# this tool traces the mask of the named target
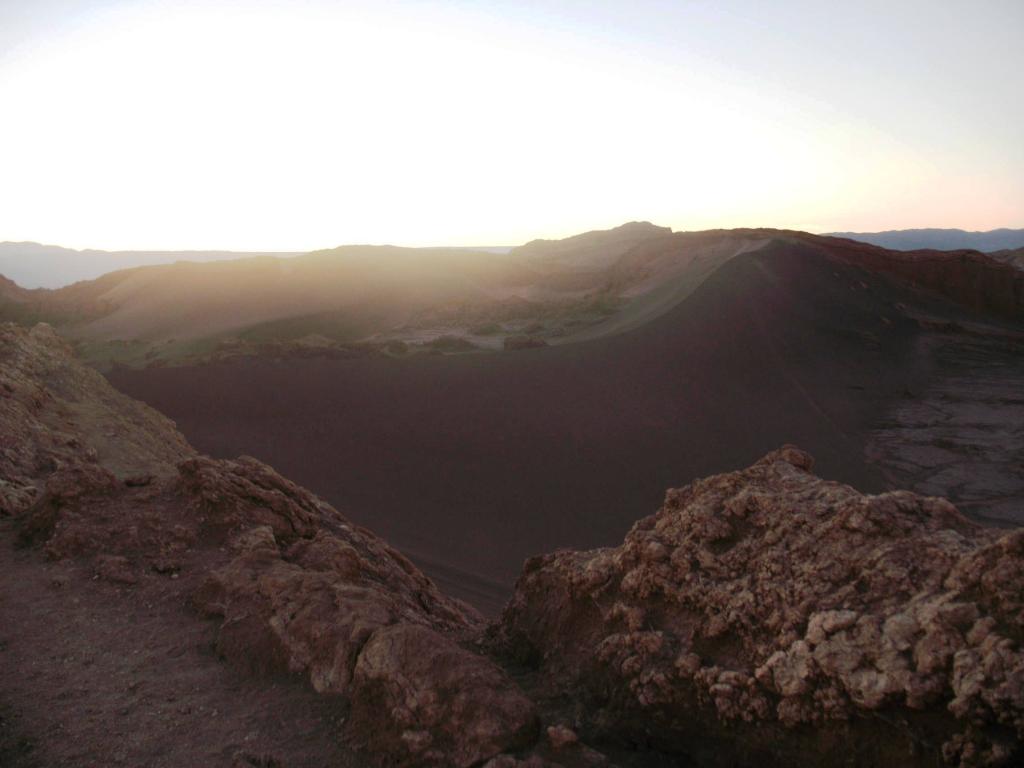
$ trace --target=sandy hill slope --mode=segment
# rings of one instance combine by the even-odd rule
[[[287,259],[268,257],[209,263],[185,263],[125,270],[54,291],[21,289],[9,284],[0,292],[0,317],[21,322],[49,321],[80,345],[81,353],[101,367],[116,362],[135,366],[175,364],[232,355],[288,350],[298,354],[442,354],[572,343],[641,326],[682,301],[708,277],[733,258],[774,240],[809,244],[875,271],[882,271],[973,307],[1013,317],[1021,316],[1024,275],[1005,262],[970,251],[889,251],[863,244],[795,232],[760,229],[678,233],[646,223],[633,223],[611,230],[587,233],[560,241],[535,241],[506,254],[463,249],[413,249],[382,246],[349,246]]]
[[[229,336],[248,333],[254,338],[276,340],[318,334],[336,341],[354,341],[407,323],[416,313],[448,304],[500,300],[519,285],[530,282],[527,270],[510,262],[505,254],[456,249],[412,249],[383,246],[351,246],[289,258],[263,257],[205,263],[187,262],[125,270],[53,291],[24,291],[16,296],[0,295],[0,316],[19,321],[49,320],[69,337],[94,347],[98,359],[117,357],[119,348],[133,344],[136,365],[147,351],[166,358],[189,353]]]
[[[407,313],[428,303],[442,301],[452,296],[472,296],[504,277],[502,256],[455,250],[353,246],[291,258],[260,257],[204,264],[187,262],[128,270],[46,294],[35,294],[57,306],[81,306],[84,319],[74,330],[75,334],[90,338],[139,338],[160,340],[210,335],[285,317],[335,309],[353,308],[355,314],[368,302],[382,305],[386,312]]]
[[[724,261],[696,286],[685,285],[637,324],[583,341],[502,354],[391,358],[279,360],[254,358],[178,369],[120,370],[110,376],[118,387],[170,414],[200,449],[222,457],[245,451],[274,464],[397,544],[445,586],[492,613],[501,605],[524,557],[550,546],[596,546],[612,543],[673,482],[746,464],[781,442],[794,442],[814,451],[825,474],[876,491],[891,484],[890,476],[868,460],[864,447],[893,405],[915,397],[918,406],[937,370],[929,344],[945,335],[922,326],[923,317],[968,321],[976,315],[932,294],[853,263],[863,245],[823,252],[819,243],[780,238]],[[1002,400],[1010,399],[1021,360],[992,353],[1003,383]],[[1011,406],[992,405],[1005,428],[1015,430],[1020,419]],[[739,241],[753,244],[765,234],[750,230]],[[1017,478],[1013,456],[1006,456],[1007,478]]]
[[[790,445],[770,452],[747,469],[716,475],[670,490],[655,515],[638,519],[619,545],[594,551],[562,551],[529,559],[503,616],[488,627],[471,608],[446,596],[400,553],[317,497],[253,458],[215,459],[197,455],[164,417],[114,391],[43,325],[30,331],[5,324],[0,327],[0,433],[6,439],[0,465],[0,566],[6,577],[0,590],[0,760],[5,765],[302,766],[359,765],[533,768],[620,766],[834,765],[838,753],[851,765],[1004,766],[1019,764],[1024,734],[1023,604],[1024,534],[980,528],[944,500],[900,492],[871,496],[813,475],[813,458]],[[108,447],[112,434],[131,452]]]
[[[608,268],[626,253],[639,245],[662,240],[673,232],[670,228],[656,226],[648,222],[631,222],[610,230],[593,231],[559,240],[534,240],[512,251],[515,256],[550,267],[560,268],[566,271],[598,271]]]
[[[1018,321],[1024,317],[1024,273],[1005,260],[973,250],[938,251],[932,250],[893,251],[864,244],[830,238],[817,240],[816,244],[839,257],[874,271],[878,271],[891,275],[912,286],[923,287],[968,308]]]

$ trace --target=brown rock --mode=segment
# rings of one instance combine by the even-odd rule
[[[683,754],[700,765],[832,765],[838,753],[860,765],[1011,765],[1021,763],[1024,715],[1024,532],[985,531],[965,520],[949,502],[900,491],[870,497],[811,476],[812,458],[788,445],[743,471],[714,476],[668,492],[659,513],[637,522],[620,547],[587,552],[564,551],[529,559],[502,621],[491,629],[488,648],[536,671],[523,676],[548,713],[573,723],[585,736]],[[0,452],[0,514],[15,515],[23,543],[41,544],[52,558],[86,558],[98,578],[130,585],[145,571],[208,570],[192,600],[202,612],[218,621],[217,648],[231,662],[258,671],[292,671],[306,676],[316,691],[346,697],[352,707],[347,734],[390,765],[542,766],[553,753],[566,766],[600,764],[605,758],[576,741],[575,730],[553,725],[541,740],[534,705],[497,662],[477,649],[483,621],[472,609],[446,596],[399,552],[254,458],[225,461],[196,456],[167,419],[113,392],[102,378],[79,364],[51,329],[0,326],[0,426],[7,441]],[[244,755],[249,764],[272,764],[274,759]]]
[[[251,457],[225,461],[196,456],[167,419],[113,391],[102,377],[78,363],[50,329],[0,326],[0,425],[13,448],[0,450],[0,502],[4,514],[17,514],[23,544],[41,544],[55,558],[89,556],[96,578],[131,585],[148,569],[175,578],[193,546],[206,544],[204,556],[187,563],[212,569],[192,598],[202,613],[220,620],[216,647],[228,660],[254,671],[290,671],[305,674],[316,691],[353,697],[352,732],[346,735],[373,746],[376,755],[395,764],[471,765],[506,751],[528,747],[536,735],[532,704],[494,662],[462,647],[483,625],[474,609],[444,596],[411,562],[367,530],[354,526],[327,504]],[[276,765],[276,759],[245,756],[247,764]]]
[[[362,649],[353,675],[353,723],[368,735],[371,749],[386,749],[393,755],[397,744],[400,765],[472,766],[503,751],[529,746],[536,736],[536,719],[532,704],[492,661],[468,651],[440,633],[416,624],[398,624],[378,629]]]
[[[447,598],[402,555],[365,530],[351,524],[330,507],[253,460],[226,463],[202,458],[183,464],[184,485],[207,524],[217,531],[237,530],[228,543],[234,558],[208,577],[193,599],[204,614],[223,617],[216,641],[219,652],[234,663],[257,672],[280,670],[305,673],[317,692],[346,695],[352,702],[351,728],[356,738],[397,765],[473,765],[502,752],[527,746],[536,734],[532,703],[492,661],[459,645],[480,629],[481,619],[472,608]]]
[[[313,535],[324,515],[337,517],[337,513],[309,492],[280,476],[266,465],[250,457],[242,457],[234,461],[217,460],[200,456],[183,461],[178,467],[183,489],[192,498],[194,507],[203,525],[222,535],[253,525],[269,525],[276,536],[285,541]]]
[[[1019,757],[1024,728],[1024,656],[1018,644],[1024,630],[1024,534],[987,531],[967,521],[947,502],[900,492],[869,496],[810,475],[811,458],[788,446],[743,471],[711,477],[667,493],[663,509],[635,525],[619,548],[584,552],[562,552],[529,560],[494,636],[502,653],[535,666],[548,683],[584,704],[585,725],[612,738],[648,740],[666,750],[684,752],[703,764],[831,765],[837,749],[858,764],[930,765],[943,756],[963,764],[1008,764]],[[885,718],[869,717],[884,708]]]

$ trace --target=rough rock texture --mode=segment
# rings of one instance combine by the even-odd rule
[[[538,728],[532,702],[512,687],[509,680],[492,662],[455,644],[439,633],[412,622],[390,625],[373,633],[361,651],[353,675],[353,717],[373,751],[392,750],[399,743],[419,763],[468,766],[502,751],[529,747],[536,738]]]
[[[40,324],[29,330],[8,323],[0,327],[0,517],[24,511],[38,499],[49,476],[66,467],[99,462],[120,479],[161,471],[171,475],[174,463],[194,453],[170,420],[144,405],[113,390],[101,375],[75,361],[69,348],[48,325]]]
[[[164,576],[174,605],[190,604],[217,623],[215,650],[232,664],[253,673],[293,673],[346,710],[336,738],[366,749],[376,762],[400,766],[606,766],[593,742],[627,766],[687,762],[703,765],[833,765],[838,753],[850,765],[1008,765],[1020,763],[1024,713],[1024,533],[985,530],[965,520],[948,501],[899,492],[870,497],[813,476],[809,455],[787,446],[745,471],[711,477],[669,492],[662,510],[636,524],[621,547],[590,552],[561,552],[530,559],[503,618],[486,632],[476,611],[446,596],[399,552],[256,459],[216,460],[196,455],[166,418],[112,391],[103,378],[81,366],[47,326],[27,330],[0,325],[0,501],[22,543],[79,568],[122,599]],[[167,613],[166,632],[181,630],[181,615]],[[150,621],[166,608],[144,605]]]
[[[289,671],[306,675],[317,692],[345,697],[353,708],[352,726],[337,736],[370,746],[379,760],[395,765],[473,765],[506,751],[529,746],[538,730],[532,703],[494,662],[471,647],[482,621],[473,609],[449,598],[404,557],[367,530],[352,525],[333,508],[255,459],[219,460],[196,456],[168,419],[114,391],[101,376],[81,365],[46,325],[28,331],[7,324],[0,327],[0,437],[0,497],[5,515],[15,515],[21,544],[40,546],[51,559],[77,558],[88,563],[95,578],[130,589],[146,571],[176,576],[184,564],[209,570],[190,599],[203,614],[220,619],[216,650],[230,661],[257,671]]]
[[[317,692],[346,695],[352,700],[356,737],[378,753],[402,764],[473,765],[508,748],[520,747],[536,721],[531,703],[491,660],[460,646],[479,627],[480,619],[473,609],[447,598],[402,555],[364,529],[351,525],[330,507],[252,459],[231,462],[197,459],[181,464],[183,481],[203,524],[230,531],[233,559],[212,573],[193,600],[203,613],[223,617],[216,647],[226,658],[255,671],[287,670],[306,674]]]
[[[701,764],[833,765],[837,749],[854,765],[934,765],[939,759],[955,765],[1007,765],[1023,758],[1019,741],[1024,734],[1024,557],[1024,532],[997,534],[971,524],[947,501],[900,492],[869,496],[813,476],[809,455],[788,446],[770,454],[747,470],[711,477],[669,492],[661,511],[636,523],[620,548],[544,555],[529,560],[495,634],[502,651],[537,668],[547,684],[581,701],[579,718],[587,731],[688,754]]]

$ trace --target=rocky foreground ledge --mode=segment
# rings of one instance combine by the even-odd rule
[[[901,492],[870,496],[811,475],[812,458],[794,447],[783,447],[743,471],[714,476],[668,492],[663,509],[635,524],[621,547],[587,552],[562,552],[530,559],[495,634],[503,651],[540,669],[547,684],[571,692],[588,731],[615,734],[693,756],[698,764],[934,765],[938,754],[952,765],[1002,765],[1021,758],[1020,739],[1024,732],[1024,659],[1020,647],[1024,618],[1024,531],[999,535],[970,523],[948,501]]]
[[[668,492],[663,509],[637,523],[619,548],[545,555],[529,560],[503,617],[488,628],[472,608],[446,597],[402,555],[313,495],[252,458],[224,461],[198,456],[164,417],[112,390],[100,376],[80,365],[48,326],[29,329],[0,326],[0,515],[14,518],[20,544],[37,547],[43,556],[87,565],[99,579],[131,589],[148,574],[186,575],[178,582],[198,621],[214,622],[216,653],[247,675],[290,673],[307,679],[310,690],[345,702],[349,711],[336,736],[380,764],[473,766],[720,765],[1014,765],[1023,760],[1024,712],[1024,533],[985,530],[968,521],[947,501],[900,492],[871,497],[813,476],[810,456],[790,446],[773,452],[746,470],[711,477]]]

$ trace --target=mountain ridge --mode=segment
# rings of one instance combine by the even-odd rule
[[[205,262],[262,255],[287,256],[298,255],[302,252],[240,252],[228,250],[128,250],[109,251],[98,249],[74,249],[28,241],[0,241],[0,273],[28,288],[43,288],[56,289],[82,281],[96,279],[112,271],[184,261]]]
[[[991,230],[973,231],[958,229],[923,228],[919,229],[890,230],[875,232],[831,232],[828,236],[852,239],[896,250],[910,250],[927,249],[950,250],[967,249],[990,252],[1024,247],[1024,229],[1000,228]]]
[[[779,238],[732,258],[677,289],[633,325],[615,326],[580,341],[496,354],[337,356],[321,354],[281,359],[272,353],[180,366],[112,370],[108,376],[118,387],[172,415],[201,449],[219,457],[253,451],[414,555],[420,565],[449,589],[473,587],[456,594],[493,613],[525,556],[552,540],[562,546],[600,546],[614,540],[675,475],[700,476],[747,463],[782,441],[806,445],[829,475],[874,492],[890,486],[881,469],[863,454],[872,430],[889,409],[905,401],[917,406],[937,367],[930,349],[957,341],[957,329],[976,328],[981,349],[973,356],[999,363],[998,391],[1011,398],[1013,365],[985,349],[1003,322],[859,265],[854,257],[872,247],[851,243],[852,255],[822,253],[818,244]],[[678,235],[692,251],[717,261],[696,235]],[[646,466],[644,475],[621,475],[615,469],[632,461]],[[486,551],[474,543],[494,527],[501,532]],[[1001,417],[1008,426],[1017,423],[1009,412]],[[748,231],[736,243],[757,241]],[[1004,485],[1018,475],[1009,466]],[[975,512],[989,513],[983,499]],[[957,400],[972,403],[969,390]]]
[[[738,254],[775,239],[813,245],[823,253],[846,254],[846,258],[974,308],[1019,318],[1022,308],[1021,274],[1007,257],[994,257],[971,251],[890,251],[858,242],[788,230],[746,229],[676,232],[642,221],[612,229],[585,233],[559,241],[535,241],[506,253],[441,248],[419,249],[390,246],[346,246],[285,258],[265,256],[205,263],[184,262],[124,270],[55,290],[24,290],[8,284],[0,294],[0,318],[52,322],[81,345],[87,357],[102,366],[170,364],[228,354],[254,354],[267,344],[304,353],[370,353],[403,351],[445,353],[501,349],[503,345],[574,343],[643,322],[682,299],[713,271]]]

